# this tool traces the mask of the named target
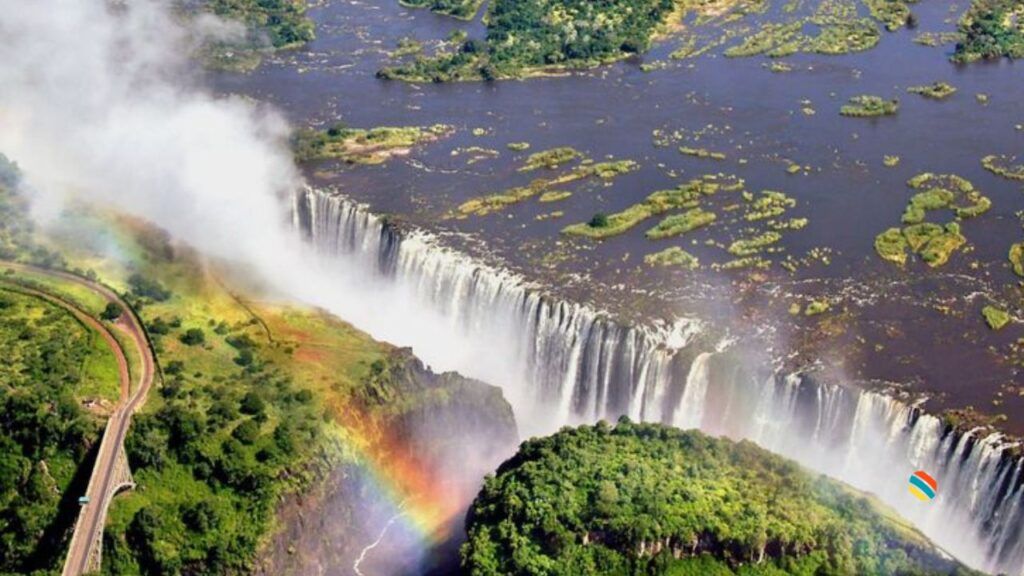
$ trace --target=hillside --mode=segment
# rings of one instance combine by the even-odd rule
[[[747,442],[736,443],[657,425],[636,425],[624,419],[615,427],[604,424],[563,430],[552,436],[528,441],[487,480],[467,518],[468,542],[463,548],[463,563],[470,574],[670,574],[674,575],[787,574],[972,574],[970,570],[948,559],[915,530],[871,498]]]
[[[328,556],[341,563],[374,539],[381,525],[361,520],[365,509],[398,500],[415,512],[425,535],[441,542],[477,487],[460,484],[494,467],[494,452],[507,453],[517,440],[511,409],[497,388],[452,373],[434,374],[408,350],[380,342],[325,312],[295,304],[264,300],[243,274],[212,261],[143,221],[82,207],[41,232],[30,224],[16,166],[0,155],[0,350],[7,361],[0,371],[0,446],[0,574],[59,570],[103,426],[118,396],[116,363],[100,337],[67,310],[74,309],[108,327],[113,316],[92,293],[44,275],[45,270],[65,270],[115,289],[143,321],[160,367],[157,385],[133,420],[124,445],[137,488],[112,500],[103,540],[104,574],[248,574],[259,566],[287,568],[320,563]],[[351,522],[332,521],[332,540],[323,544],[318,529],[289,514],[305,495],[329,499],[335,506],[353,510]],[[337,478],[369,472],[386,471],[389,483],[386,498],[364,493]],[[470,460],[480,469],[452,467]]]

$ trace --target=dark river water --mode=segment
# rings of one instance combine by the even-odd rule
[[[931,409],[972,406],[986,415],[1007,414],[1006,428],[1024,433],[1024,376],[1012,364],[1011,343],[1024,335],[1021,322],[994,333],[985,326],[979,310],[990,301],[1021,315],[1021,293],[1005,258],[1011,243],[1024,239],[1019,211],[1024,209],[1024,188],[984,170],[979,160],[987,154],[1018,154],[1024,145],[1024,65],[1007,61],[955,67],[947,58],[952,46],[926,47],[911,41],[921,31],[949,31],[966,5],[927,0],[912,7],[920,22],[918,29],[885,33],[876,49],[840,56],[798,54],[785,59],[793,70],[776,74],[765,57],[725,58],[720,47],[692,60],[669,60],[680,39],[672,36],[638,59],[566,76],[518,81],[416,85],[374,78],[402,36],[436,42],[460,27],[481,37],[483,26],[403,8],[394,0],[371,2],[328,1],[311,10],[319,38],[303,49],[276,56],[251,74],[218,74],[211,79],[218,91],[244,93],[276,104],[294,124],[320,126],[340,121],[356,127],[451,124],[456,134],[380,166],[312,166],[308,173],[313,184],[335,187],[353,198],[432,230],[464,232],[479,242],[465,243],[525,274],[610,307],[643,308],[644,314],[712,316],[739,329],[772,325],[777,344],[801,357],[838,363],[855,379],[896,384],[929,397]],[[809,218],[806,229],[785,232],[781,247],[798,259],[815,249],[828,248],[828,265],[818,259],[790,274],[776,265],[767,272],[668,272],[643,265],[643,255],[677,244],[709,263],[726,261],[729,255],[704,241],[728,242],[739,230],[716,225],[678,239],[653,242],[643,237],[650,221],[622,236],[600,243],[570,241],[558,233],[566,225],[627,207],[656,190],[670,188],[693,177],[720,172],[744,177],[748,190],[781,190],[798,201],[788,216]],[[961,225],[969,244],[944,267],[932,271],[917,259],[901,269],[881,261],[873,252],[875,234],[896,225],[911,193],[905,181],[921,172],[955,173],[969,180],[994,202],[991,212]],[[496,214],[453,221],[442,216],[468,198],[525,184],[539,174],[516,171],[528,153],[558,146],[573,146],[592,158],[633,159],[641,168],[606,185],[590,181],[569,186],[575,195],[554,205],[528,201]],[[844,118],[837,113],[849,96],[873,94],[902,101],[898,115],[876,119]],[[834,309],[823,317],[789,316],[790,303],[829,296]],[[959,91],[942,102],[907,93],[906,87],[946,80]],[[676,151],[679,144],[726,152],[724,162],[685,156]],[[455,150],[473,146],[497,150],[498,156],[471,164]],[[685,137],[664,148],[653,144],[652,131],[684,131]],[[564,217],[537,221],[535,215],[561,209]],[[529,141],[529,152],[512,152],[507,143]],[[811,168],[798,174],[786,173],[789,160]],[[644,73],[642,63],[663,62],[666,68]],[[883,155],[900,156],[897,167],[883,166]]]

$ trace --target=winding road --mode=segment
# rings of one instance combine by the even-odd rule
[[[120,398],[106,425],[85,495],[89,501],[80,508],[62,572],[62,576],[77,576],[99,569],[99,555],[106,515],[112,497],[122,485],[121,477],[128,472],[124,449],[124,442],[133,413],[142,405],[153,383],[155,372],[155,362],[149,342],[140,321],[129,306],[112,290],[100,284],[67,272],[41,269],[11,262],[0,262],[0,267],[74,284],[87,289],[107,302],[119,304],[124,311],[114,324],[115,328],[127,336],[138,359],[138,374],[131,375],[131,365],[121,344],[104,324],[68,300],[36,288],[16,284],[13,289],[42,298],[67,310],[84,324],[98,332],[104,339],[114,354],[118,363]]]

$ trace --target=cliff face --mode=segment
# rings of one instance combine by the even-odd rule
[[[339,466],[312,490],[283,499],[277,511],[278,528],[267,546],[256,573],[270,575],[370,574],[381,575],[426,572],[453,566],[457,561],[457,545],[464,539],[462,518],[482,479],[515,450],[518,438],[513,412],[498,388],[452,373],[435,374],[407,349],[394,349],[384,363],[374,365],[362,389],[355,392],[363,427],[371,429],[368,451]],[[432,499],[442,500],[448,513],[438,530],[442,537],[425,538],[406,521],[417,512],[419,497],[429,506]],[[394,489],[405,494],[383,494]]]

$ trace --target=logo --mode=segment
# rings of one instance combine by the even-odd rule
[[[911,475],[909,479],[909,490],[912,495],[922,501],[930,501],[936,496],[938,486],[936,480],[924,471],[918,470]]]

